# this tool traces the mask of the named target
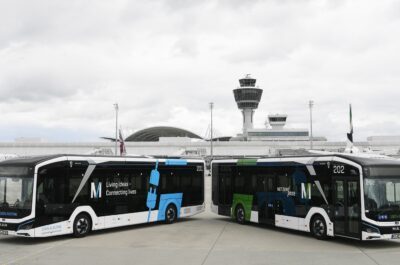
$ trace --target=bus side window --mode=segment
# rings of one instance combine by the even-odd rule
[[[42,198],[41,198],[43,195],[43,181],[40,181],[40,184],[38,180],[37,192],[37,196],[36,201],[39,203]]]
[[[324,199],[321,193],[321,192],[315,184],[312,185],[312,199],[318,204],[316,205],[321,205],[326,204],[326,203],[325,199],[328,201],[328,203],[332,203],[332,196],[333,190],[331,182],[332,180],[331,175],[332,171],[331,167],[332,167],[329,163],[329,165],[325,162],[322,162],[314,164],[314,169],[317,175],[312,177],[313,182],[318,181],[319,181],[320,184],[325,197],[326,198]],[[305,167],[303,172],[308,173],[308,171]]]
[[[192,192],[193,194],[192,199],[192,203],[194,203],[198,204],[203,202],[204,201],[203,194],[204,187],[203,178],[203,171],[199,172],[198,171],[194,171],[193,173],[192,171]]]
[[[143,188],[142,182],[143,184],[143,173],[141,172],[135,172],[133,176],[132,175],[133,179],[134,187],[139,195],[140,194],[143,192],[144,189]]]
[[[7,180],[4,179],[0,179],[0,203],[4,202],[7,200],[3,197],[6,197],[4,196],[5,194],[5,189],[6,185],[5,181]]]
[[[219,185],[218,187],[219,173],[219,164],[213,164],[212,167],[212,200],[213,204],[217,205],[218,204],[218,200],[219,196],[218,191]]]
[[[62,204],[69,203],[67,200],[67,188],[66,184],[67,170],[66,164],[65,162],[51,164],[43,167],[39,171],[39,185],[42,185],[40,192],[37,192],[38,196],[37,201],[45,204]]]
[[[245,178],[246,178],[245,174],[242,169],[241,171],[240,168],[234,178],[233,193],[243,194],[244,193],[245,183]]]
[[[180,185],[181,192],[186,190],[189,191],[191,190],[192,182],[192,174],[191,170],[187,169],[182,169],[177,172],[179,174],[181,186]]]
[[[256,183],[255,190],[257,192],[265,192],[265,176],[262,174],[253,174],[252,177],[252,182],[255,183]]]
[[[274,181],[275,176],[271,175],[268,175],[267,178],[267,190],[268,192],[272,192],[276,191],[276,187]]]
[[[160,184],[159,189],[161,193],[170,193],[168,192],[167,181],[167,176],[165,172],[162,172],[160,175]]]
[[[282,188],[287,188],[291,189],[293,185],[292,180],[291,174],[285,170],[280,172],[279,173],[277,177],[277,182],[278,182],[277,186]]]
[[[184,180],[181,172],[175,168],[169,167],[160,167],[159,169],[161,177],[159,185],[159,193],[174,193],[181,192],[181,183],[185,182],[186,184],[187,180],[188,179]]]
[[[180,180],[180,185],[181,183],[178,193],[183,192],[184,194],[182,204],[185,205],[191,205],[193,200],[192,195],[192,170],[189,168],[185,169],[181,168],[176,171],[179,176]]]
[[[73,199],[78,191],[79,186],[87,169],[88,165],[86,164],[73,164],[73,166],[68,169],[68,194],[67,198],[69,203],[72,202]],[[76,200],[74,201],[79,202],[87,202],[89,196],[89,192],[90,184],[88,180],[84,186],[77,196]]]

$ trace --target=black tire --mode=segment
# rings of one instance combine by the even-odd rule
[[[312,234],[315,238],[319,240],[323,240],[327,238],[327,226],[325,221],[323,217],[319,215],[316,215],[312,220],[310,226],[310,230]]]
[[[73,236],[79,238],[84,237],[89,234],[92,228],[92,223],[91,219],[89,215],[84,213],[80,213],[75,219],[73,225]]]
[[[165,216],[165,222],[166,224],[170,224],[174,223],[177,219],[177,210],[174,204],[169,204],[167,208],[166,207]]]
[[[235,212],[235,216],[237,223],[241,224],[245,224],[245,211],[242,205],[240,203],[236,208]]]

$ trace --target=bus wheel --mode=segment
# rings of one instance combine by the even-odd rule
[[[312,219],[311,226],[311,232],[314,237],[320,240],[325,239],[326,239],[327,235],[327,227],[325,221],[323,217],[319,215],[317,215]]]
[[[75,218],[73,228],[73,235],[76,237],[85,237],[90,232],[92,224],[91,219],[89,216],[89,215],[83,213],[81,214],[80,214]]]
[[[238,205],[236,208],[235,217],[236,217],[236,221],[240,224],[244,224],[245,222],[245,211],[242,205]]]
[[[177,212],[176,208],[173,204],[169,204],[166,210],[165,215],[165,223],[170,224],[176,221],[177,217]]]

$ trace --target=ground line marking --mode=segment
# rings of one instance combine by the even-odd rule
[[[204,265],[207,260],[209,256],[213,250],[216,244],[219,240],[225,230],[226,226],[229,224],[227,221],[221,230],[219,234],[215,240],[213,244],[209,250],[202,263],[200,264],[203,265]]]
[[[69,239],[69,240],[62,242],[61,243],[52,245],[44,249],[42,249],[38,251],[34,252],[22,257],[17,258],[13,260],[8,261],[5,263],[3,264],[6,265],[11,264],[25,259],[39,255],[51,249],[65,244],[69,242],[74,239]]]
[[[363,251],[361,247],[358,247],[359,250],[366,256],[375,263],[375,264],[380,265],[377,261],[365,252]]]

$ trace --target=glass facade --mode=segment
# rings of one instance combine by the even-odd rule
[[[242,78],[244,79],[240,79],[239,82],[241,87],[255,87],[256,81],[256,79],[250,78]]]
[[[272,122],[286,122],[286,119],[288,118],[284,117],[269,117],[269,121]]]
[[[239,108],[257,108],[262,96],[262,89],[254,88],[238,88],[233,91],[234,93],[235,101],[236,101]]]
[[[299,137],[308,137],[309,135],[310,134],[306,131],[303,132],[299,131],[264,131],[262,132],[248,132],[248,136],[251,137],[286,137],[290,136],[294,137],[298,136]]]

